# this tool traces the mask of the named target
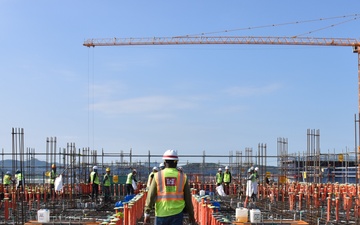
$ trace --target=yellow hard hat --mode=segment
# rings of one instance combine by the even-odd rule
[[[110,167],[106,168],[106,172],[110,172],[110,168],[108,168]]]

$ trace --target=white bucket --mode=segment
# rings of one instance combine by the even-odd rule
[[[50,222],[50,211],[47,209],[41,209],[37,211],[38,222],[41,222],[46,223]]]
[[[248,209],[244,208],[236,208],[236,222],[248,222]]]
[[[261,221],[261,211],[258,209],[254,209],[250,210],[250,222],[253,223],[260,223]]]
[[[205,194],[205,190],[200,190],[199,194],[200,196],[204,196]]]

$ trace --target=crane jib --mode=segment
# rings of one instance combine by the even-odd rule
[[[206,44],[248,44],[271,45],[298,45],[321,46],[360,46],[360,41],[354,38],[326,38],[304,37],[266,37],[244,36],[218,36],[220,37],[212,36],[197,36],[195,37],[186,36],[182,37],[161,37],[139,38],[111,38],[89,39],[82,44],[87,47],[104,46],[149,45],[186,45],[197,44],[201,45]]]

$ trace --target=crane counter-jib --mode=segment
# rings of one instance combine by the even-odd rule
[[[321,46],[351,46],[353,47],[360,46],[360,40],[353,38],[332,38],[310,37],[271,37],[249,36],[191,36],[193,37],[184,36],[182,37],[165,37],[131,38],[100,38],[88,39],[82,44],[87,47],[104,46],[119,46],[142,45],[187,45],[196,44],[200,45],[205,44],[249,44],[272,45],[298,45]]]

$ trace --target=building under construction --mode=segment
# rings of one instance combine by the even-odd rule
[[[308,130],[308,152],[293,154],[288,153],[287,138],[278,138],[277,156],[268,156],[266,144],[258,144],[257,149],[247,148],[242,151],[231,152],[227,155],[210,155],[204,151],[198,155],[179,155],[180,163],[188,177],[193,194],[193,203],[198,224],[242,224],[236,220],[236,210],[244,206],[247,171],[250,166],[258,166],[260,175],[257,201],[249,204],[247,208],[254,208],[261,210],[261,220],[264,224],[268,222],[274,224],[359,224],[360,207],[360,186],[356,175],[357,156],[356,151],[320,154],[318,139],[321,133],[317,130]],[[7,171],[13,175],[16,170],[21,170],[23,174],[23,189],[16,189],[15,185],[0,186],[0,220],[2,224],[39,224],[39,212],[49,217],[40,223],[59,224],[111,224],[115,219],[115,224],[141,224],[146,193],[145,184],[152,167],[160,164],[162,155],[153,155],[150,151],[142,155],[133,154],[132,150],[115,153],[75,147],[75,143],[68,143],[65,148],[57,147],[57,137],[47,137],[45,153],[24,147],[24,134],[22,129],[13,129],[13,145],[11,154],[2,149],[0,165],[2,180]],[[88,181],[89,175],[94,165],[99,167],[100,179],[108,166],[111,170],[111,204],[105,204],[101,185],[99,201],[94,203],[91,199],[91,187]],[[218,169],[229,165],[233,178],[225,197],[216,192],[215,175]],[[54,194],[49,185],[49,173],[52,164],[56,164],[59,172],[62,176],[62,189]],[[126,176],[133,169],[138,170],[136,196],[127,196],[125,185]],[[266,165],[269,159],[277,160],[277,165]]]

